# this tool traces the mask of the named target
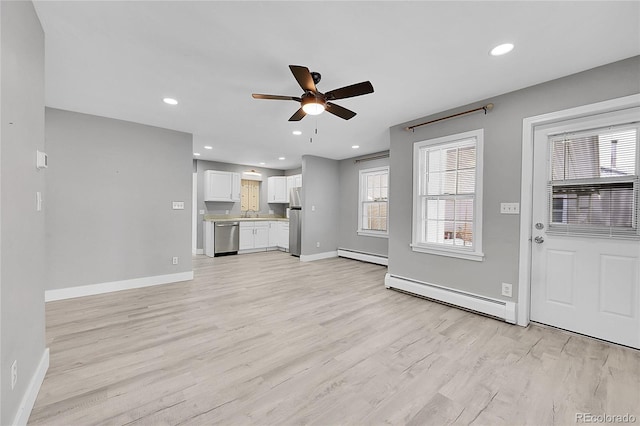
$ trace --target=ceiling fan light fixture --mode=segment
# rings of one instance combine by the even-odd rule
[[[493,56],[499,56],[503,55],[512,51],[514,47],[514,45],[510,43],[504,43],[493,48],[489,53]]]
[[[312,96],[302,98],[302,108],[305,113],[309,115],[318,115],[324,112],[326,106],[324,101],[320,99]]]

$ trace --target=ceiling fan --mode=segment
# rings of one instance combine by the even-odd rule
[[[317,90],[316,85],[321,81],[321,75],[316,72],[310,72],[307,67],[295,65],[288,65],[298,83],[305,92],[299,97],[275,95],[257,94],[252,94],[253,98],[257,99],[280,100],[292,100],[300,103],[301,107],[289,119],[289,121],[299,121],[306,115],[317,115],[326,110],[330,113],[346,120],[353,118],[357,113],[333,103],[331,101],[373,93],[374,90],[372,84],[368,81],[355,84],[330,91],[323,94]]]

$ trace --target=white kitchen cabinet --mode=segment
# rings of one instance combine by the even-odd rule
[[[269,243],[269,222],[263,221],[256,222],[250,221],[240,221],[239,250],[267,249]]]
[[[278,247],[284,249],[288,251],[289,247],[289,223],[287,222],[277,222],[279,226],[279,228]]]
[[[254,226],[242,226],[246,223],[247,224],[250,222],[240,222],[239,245],[239,250],[249,250],[254,248]]]
[[[215,235],[214,233],[215,229],[214,222],[210,221],[204,221],[204,251],[205,255],[210,257],[214,257],[214,247]]]
[[[233,202],[240,201],[240,174],[238,173],[210,170],[206,170],[204,176],[204,201],[212,201]]]
[[[269,230],[268,247],[270,248],[274,248],[279,246],[280,238],[280,222],[273,221],[268,222],[269,226]]]
[[[287,177],[283,176],[272,176],[268,178],[268,203],[288,203],[287,181]]]
[[[263,248],[267,249],[269,242],[268,238],[269,236],[269,230],[267,222],[256,222],[255,226],[254,243],[254,248],[259,249]]]
[[[286,176],[287,184],[287,188],[286,192],[288,197],[291,188],[297,188],[302,187],[302,177],[301,173],[296,175]]]

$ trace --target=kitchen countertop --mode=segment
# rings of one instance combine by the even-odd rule
[[[208,215],[204,215],[204,221],[218,222],[227,221],[236,221],[240,222],[255,221],[284,221],[288,223],[289,219],[285,217],[236,217],[221,215],[212,215],[206,214]]]

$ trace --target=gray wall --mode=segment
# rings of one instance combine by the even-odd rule
[[[302,174],[302,169],[300,166],[299,168],[286,170],[284,172],[285,176],[289,176],[293,175]]]
[[[337,212],[339,221],[338,228],[338,247],[358,251],[386,256],[388,255],[388,238],[375,237],[369,236],[361,236],[357,234],[358,224],[359,182],[359,171],[365,169],[387,166],[389,165],[389,158],[385,158],[355,163],[355,159],[370,157],[389,153],[386,152],[382,153],[373,154],[342,160],[339,163],[340,200]]]
[[[207,170],[213,170],[242,173],[244,171],[254,170],[261,173],[263,180],[260,185],[260,215],[268,215],[271,209],[274,215],[280,217],[284,217],[286,205],[281,203],[267,203],[267,178],[270,176],[285,176],[284,170],[263,168],[252,166],[200,160],[196,160],[197,175],[197,205],[198,210],[197,248],[202,250],[203,246],[203,216],[199,211],[204,210],[205,214],[224,215],[229,211],[229,215],[237,217],[241,215],[241,202],[204,202],[204,172]]]
[[[500,202],[520,201],[522,122],[524,118],[632,94],[640,92],[640,56],[629,59],[524,89],[396,126],[391,129],[390,162],[390,215],[389,270],[391,274],[454,288],[500,299],[513,300],[500,296],[501,282],[512,283],[514,296],[518,294],[519,215],[500,215],[499,210]],[[484,127],[483,248],[485,256],[484,262],[478,262],[413,252],[410,248],[412,220],[412,155],[414,142],[472,130]],[[405,126],[449,115],[482,105],[488,102],[494,103],[496,108],[488,114],[478,113],[418,128],[413,132],[404,131]]]
[[[46,219],[47,234],[46,245],[48,257],[47,268],[48,280],[47,289],[63,288],[191,271],[192,147],[192,135],[180,132],[123,121],[55,109],[46,108],[46,136],[49,161],[47,188],[49,203]],[[172,210],[172,201],[184,201],[185,210]],[[173,256],[179,257],[179,265],[172,265]]]
[[[338,161],[310,155],[303,155],[302,160],[303,188],[302,193],[302,240],[301,255],[310,255],[338,250],[338,222],[340,194],[339,183],[339,172]],[[315,246],[318,241],[321,247]],[[315,211],[312,211],[312,206],[315,206]]]
[[[0,4],[1,34],[1,79],[0,86],[2,115],[0,133],[0,202],[1,231],[0,240],[0,325],[0,359],[1,385],[0,424],[7,425],[13,422],[22,399],[45,350],[44,287],[45,239],[45,212],[49,195],[45,191],[46,170],[38,171],[35,166],[36,150],[44,151],[44,34],[31,2],[1,2]],[[15,389],[11,390],[10,366],[14,360],[18,360],[18,381]],[[37,190],[43,192],[45,210],[37,212],[35,202]]]

